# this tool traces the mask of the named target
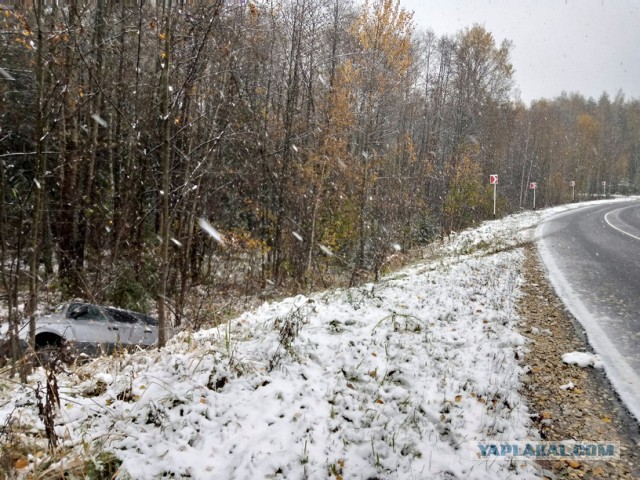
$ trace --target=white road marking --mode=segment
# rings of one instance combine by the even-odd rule
[[[624,230],[618,227],[617,227],[610,222],[607,217],[612,213],[618,212],[618,211],[629,207],[624,207],[609,212],[605,214],[604,219],[607,224],[614,229],[622,233],[639,241],[640,241],[640,237],[639,237]]]

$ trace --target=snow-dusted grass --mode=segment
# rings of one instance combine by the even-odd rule
[[[515,308],[522,280],[523,242],[531,239],[533,228],[548,213],[528,212],[486,223],[474,230],[462,232],[432,255],[432,259],[394,273],[377,284],[321,293],[310,297],[299,296],[263,306],[215,329],[177,336],[163,351],[142,352],[122,357],[99,359],[58,377],[62,400],[56,428],[64,457],[46,468],[50,473],[79,457],[88,463],[101,452],[112,452],[122,463],[117,478],[191,477],[200,479],[309,478],[475,478],[534,478],[535,467],[498,458],[482,461],[472,458],[478,442],[489,440],[521,441],[529,438],[529,412],[518,393],[525,340],[516,330],[518,320]],[[0,379],[0,423],[41,444],[44,427],[37,414],[34,389],[45,377],[40,369],[24,387]],[[48,455],[32,455],[22,472],[27,472],[50,460]]]

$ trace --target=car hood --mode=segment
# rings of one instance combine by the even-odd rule
[[[64,324],[67,325],[69,324],[70,320],[61,314],[53,313],[55,314],[49,314],[37,317],[36,320],[36,330],[44,326],[49,325],[55,326]],[[20,324],[19,329],[19,338],[27,339],[29,332],[29,320],[27,319]],[[8,324],[2,332],[4,336],[8,336]]]
[[[61,323],[69,323],[73,321],[73,319],[67,318],[61,314],[53,313],[55,314],[49,314],[41,316],[36,319],[36,324],[37,326],[41,324],[50,323],[56,324]],[[28,324],[28,320],[26,323]]]

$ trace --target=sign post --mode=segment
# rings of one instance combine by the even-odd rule
[[[569,183],[569,184],[572,188],[572,202],[576,201],[575,200],[575,181],[573,180],[572,179]]]
[[[606,183],[607,183],[606,181],[602,181],[603,190],[603,194],[605,198],[606,196]]]
[[[537,182],[530,182],[529,187],[529,188],[533,190],[533,210],[537,209],[536,208],[536,198]]]
[[[494,187],[493,209],[493,214],[495,220],[496,214],[496,208],[497,188],[498,180],[499,176],[497,174],[494,174],[490,175],[490,182]]]

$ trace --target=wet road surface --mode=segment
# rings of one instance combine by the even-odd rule
[[[540,253],[554,287],[570,311],[584,327],[590,343],[602,359],[612,383],[633,414],[640,419],[640,201],[608,202],[571,211],[550,218],[538,229]]]

